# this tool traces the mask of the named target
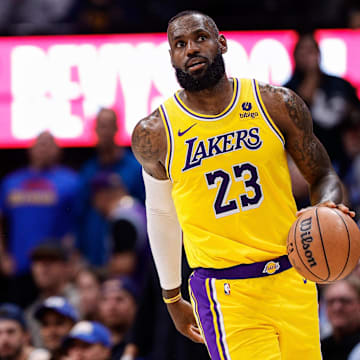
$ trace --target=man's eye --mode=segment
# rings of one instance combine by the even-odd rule
[[[203,41],[204,41],[208,38],[206,36],[202,35],[198,37],[198,40]]]
[[[176,43],[176,47],[182,47],[186,44],[182,41],[180,41]]]

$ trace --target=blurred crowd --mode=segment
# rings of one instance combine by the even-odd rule
[[[0,188],[0,359],[15,360],[36,359],[86,360],[167,359],[207,359],[207,352],[204,346],[193,344],[176,331],[161,298],[161,291],[151,257],[147,239],[144,200],[144,189],[140,167],[129,148],[118,146],[114,141],[118,130],[116,113],[110,109],[102,109],[97,116],[94,130],[97,136],[96,155],[85,162],[79,172],[61,164],[61,150],[52,134],[46,130],[39,134],[28,151],[28,165],[9,173],[1,179]],[[189,276],[190,270],[184,261],[184,279]],[[184,282],[184,295],[188,291]]]
[[[62,151],[52,134],[46,131],[39,134],[29,149],[27,166],[10,172],[0,179],[0,360],[145,360],[210,359],[204,346],[192,343],[180,335],[174,327],[163,303],[157,277],[151,257],[146,232],[145,196],[140,167],[129,148],[118,146],[115,141],[118,121],[114,109],[102,109],[97,116],[94,129],[97,138],[96,155],[86,161],[78,171],[62,165]],[[294,51],[295,71],[286,86],[296,91],[309,106],[314,120],[314,131],[326,148],[335,168],[345,185],[351,207],[360,215],[360,103],[353,86],[346,80],[323,73],[320,68],[320,54],[318,45],[310,33],[301,35]],[[164,22],[179,9],[180,5],[159,0],[144,4],[137,0],[131,2],[106,0],[1,0],[0,5],[0,30],[8,35],[37,34],[125,32],[143,30],[139,24],[147,17],[165,29]],[[319,288],[323,360],[360,359],[360,267],[347,279]],[[356,3],[328,0],[324,18],[341,9],[348,25],[355,28],[360,26],[360,9]],[[299,209],[309,205],[308,185],[289,156],[288,160],[293,183],[293,190]],[[286,0],[257,2],[273,10],[280,6],[286,11]],[[184,258],[183,265],[183,278],[187,278],[191,272]],[[204,11],[212,15],[211,5],[199,1]],[[184,297],[188,297],[186,280],[182,289]],[[226,25],[238,30],[240,26],[230,22]],[[159,31],[155,25],[147,31]],[[302,1],[310,7],[311,2]],[[251,11],[258,10],[254,4]]]
[[[130,32],[155,32],[162,31],[166,28],[168,19],[174,14],[182,10],[194,8],[194,3],[189,0],[176,1],[156,0],[148,1],[136,0],[130,1],[112,0],[0,0],[0,35],[80,34]],[[203,0],[198,0],[195,8],[213,17],[220,28],[224,30],[228,30],[310,28],[359,27],[360,23],[360,7],[357,0],[304,0],[297,2],[286,0],[259,0],[255,2],[228,0],[223,1],[221,7],[216,3]]]

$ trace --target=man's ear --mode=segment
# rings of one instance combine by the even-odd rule
[[[224,35],[220,34],[222,35],[219,35],[218,40],[220,47],[221,53],[224,54],[226,53],[228,48],[227,45],[227,41]]]

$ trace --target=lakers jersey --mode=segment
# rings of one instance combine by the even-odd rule
[[[160,106],[160,111],[167,134],[167,151],[166,164],[168,175],[173,184],[172,195],[180,224],[182,228],[185,249],[190,267],[225,268],[244,263],[251,263],[271,259],[286,254],[286,242],[287,234],[295,218],[296,207],[292,194],[290,178],[284,145],[284,138],[268,114],[261,97],[258,84],[255,80],[243,79],[233,79],[233,96],[230,103],[223,112],[217,115],[206,115],[194,112],[184,104],[177,93]]]

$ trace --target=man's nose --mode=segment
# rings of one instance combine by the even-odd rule
[[[187,44],[186,51],[187,55],[191,55],[199,53],[199,46],[195,41],[189,40]]]

